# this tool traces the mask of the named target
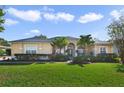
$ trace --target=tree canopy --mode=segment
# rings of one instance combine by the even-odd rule
[[[118,50],[119,55],[121,58],[123,64],[124,62],[124,16],[121,16],[118,20],[114,20],[110,25],[108,25],[107,29],[108,27],[108,34],[111,38],[114,44]]]
[[[51,45],[60,49],[60,53],[61,53],[61,49],[65,47],[68,43],[68,39],[65,37],[58,37],[54,38],[51,44]]]
[[[77,44],[80,48],[84,49],[84,55],[86,52],[86,47],[90,46],[90,45],[94,44],[94,40],[92,39],[91,35],[81,35],[79,40],[78,40]]]
[[[5,22],[4,16],[5,14],[4,10],[0,8],[0,32],[4,31],[5,29],[3,25]]]
[[[81,35],[80,38],[77,43],[78,46],[84,48],[87,46],[94,44],[94,40],[92,39],[91,35]]]
[[[45,39],[43,40],[47,39],[47,36],[40,34],[42,35],[36,36],[35,35],[36,38]]]
[[[0,45],[5,46],[10,46],[10,43],[6,40],[2,38],[0,38]]]

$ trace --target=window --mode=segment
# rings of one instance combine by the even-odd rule
[[[103,54],[107,53],[106,52],[106,48],[105,47],[101,47],[100,49],[100,53]]]
[[[83,54],[84,52],[84,50],[82,49],[78,49],[78,53]]]
[[[26,54],[36,54],[36,50],[26,50]]]
[[[25,45],[24,50],[25,48],[25,53],[28,54],[36,54],[37,52],[37,46],[36,45],[28,44],[30,45]]]

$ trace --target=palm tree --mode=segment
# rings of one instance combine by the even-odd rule
[[[55,43],[57,43],[55,39],[51,42],[52,50],[53,48],[52,53],[55,54],[56,54],[56,50],[57,46],[56,47],[57,44]]]
[[[52,45],[54,50],[52,51],[55,53],[57,52],[55,52],[57,47],[58,49],[59,47],[60,52],[59,50],[60,55],[62,52],[61,52],[64,47],[64,54],[65,52],[65,47],[68,43],[68,39],[65,37],[57,37],[52,41],[51,45]]]
[[[90,45],[94,44],[94,40],[92,39],[91,35],[81,35],[79,40],[78,40],[77,44],[80,48],[84,49],[85,54],[86,52],[86,47],[90,46]]]
[[[4,13],[3,9],[0,8],[0,32],[4,31],[5,29],[3,25],[5,23],[5,19],[2,17],[5,15],[5,11]]]

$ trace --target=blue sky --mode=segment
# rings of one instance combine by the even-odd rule
[[[105,40],[109,39],[109,38],[107,34],[107,30],[106,28],[108,24],[110,24],[113,19],[116,20],[117,20],[120,15],[124,13],[124,6],[101,6],[95,5],[97,6],[89,5],[84,5],[80,6],[76,5],[72,6],[58,5],[47,6],[35,5],[30,5],[25,6],[24,5],[20,6],[5,6],[6,13],[5,17],[6,21],[5,24],[5,28],[6,30],[4,32],[0,33],[0,37],[2,37],[10,41],[13,40],[21,39],[31,37],[37,35],[43,34],[49,37],[60,36],[71,36],[78,37],[81,35],[91,34],[94,38],[97,38],[101,40]]]

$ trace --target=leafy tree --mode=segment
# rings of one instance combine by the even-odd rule
[[[56,37],[52,42],[51,44],[53,47],[54,48],[59,48],[60,52],[60,55],[63,47],[64,49],[64,53],[65,51],[65,47],[68,43],[68,39],[65,37]],[[55,53],[56,49],[55,49],[54,52],[55,54],[56,52]]]
[[[124,65],[124,16],[121,16],[118,20],[114,20],[107,28],[108,28],[108,33],[112,40],[114,44],[118,50],[118,53],[121,59],[121,61]]]
[[[6,51],[1,49],[0,50],[0,56],[2,56],[6,54]]]
[[[0,45],[5,46],[10,46],[10,43],[6,40],[5,40],[2,38],[0,38]]]
[[[47,36],[40,34],[42,35],[36,36],[35,35],[36,38],[45,39],[43,40],[47,39]]]
[[[5,23],[5,19],[3,18],[5,14],[5,11],[4,13],[3,9],[0,8],[0,32],[4,31],[5,29],[3,25]]]
[[[94,40],[92,39],[91,35],[81,35],[79,40],[78,40],[77,44],[80,48],[84,49],[84,52],[86,52],[86,47],[90,46],[90,45],[94,44]]]

